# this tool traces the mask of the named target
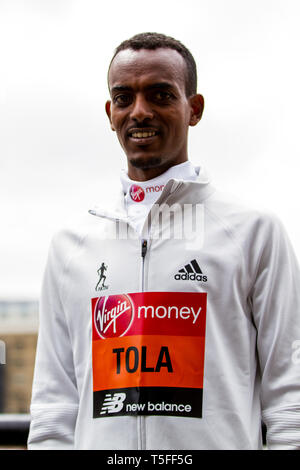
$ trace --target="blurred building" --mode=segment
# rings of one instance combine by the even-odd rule
[[[0,303],[0,340],[4,341],[6,348],[6,364],[0,366],[0,413],[29,413],[36,346],[38,325],[38,302],[34,301],[2,301]]]

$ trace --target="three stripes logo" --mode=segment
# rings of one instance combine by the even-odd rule
[[[197,261],[194,259],[189,263],[184,266],[184,268],[180,269],[179,268],[178,274],[175,274],[174,279],[177,280],[194,280],[198,281],[207,282],[207,276],[203,274],[199,265]]]

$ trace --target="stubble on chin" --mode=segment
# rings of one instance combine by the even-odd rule
[[[159,157],[148,157],[146,158],[129,159],[129,162],[132,167],[143,170],[152,169],[156,167],[160,167],[161,165],[161,158]]]

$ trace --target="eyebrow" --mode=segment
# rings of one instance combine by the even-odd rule
[[[154,89],[172,89],[174,88],[173,85],[168,82],[157,82],[159,83],[154,83],[145,87],[145,89],[146,91]],[[126,91],[133,91],[133,88],[128,86],[124,86],[120,85],[121,86],[116,86],[111,89],[111,92]]]

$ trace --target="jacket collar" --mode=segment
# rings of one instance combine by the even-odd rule
[[[197,179],[194,181],[185,181],[173,178],[168,181],[156,202],[156,204],[162,204],[169,195],[172,200],[172,204],[176,202],[187,203],[196,202],[201,203],[215,191],[208,174],[204,168],[200,167],[196,167],[198,175]],[[117,191],[114,191],[115,197],[109,204],[104,204],[106,206],[96,205],[88,211],[92,215],[113,220],[121,220],[126,222],[130,222],[126,209],[123,189],[121,188],[119,183]]]

